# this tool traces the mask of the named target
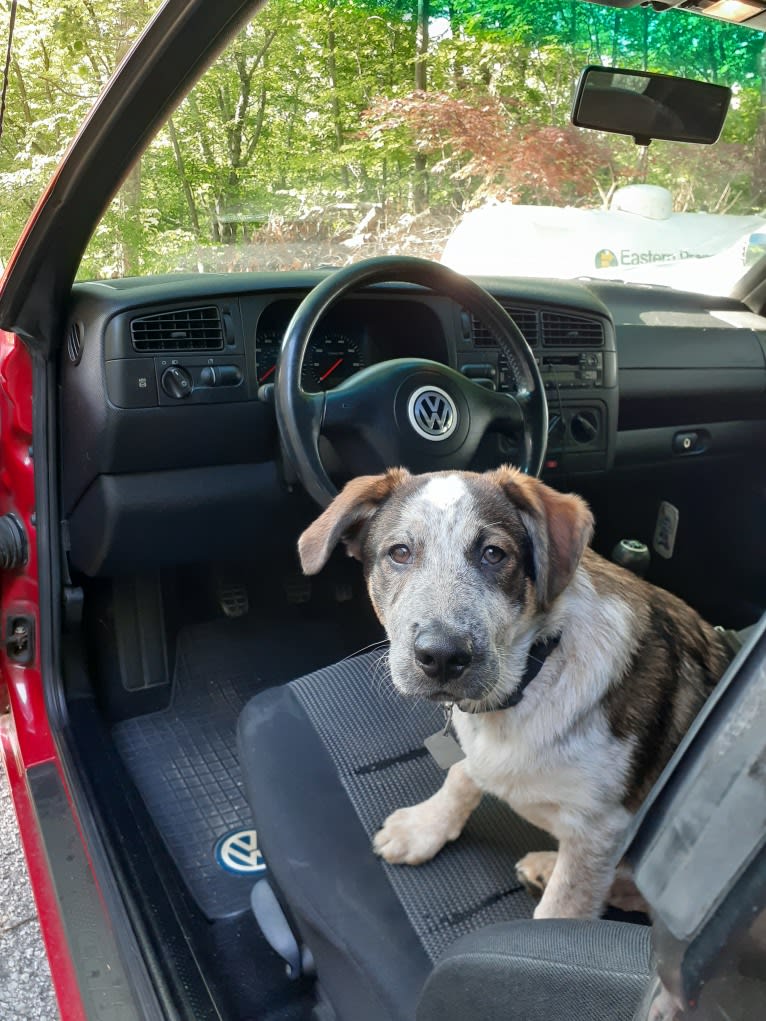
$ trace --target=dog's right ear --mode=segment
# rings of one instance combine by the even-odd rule
[[[298,548],[302,568],[305,574],[312,575],[320,571],[339,542],[343,540],[350,556],[361,559],[361,545],[359,538],[362,527],[376,512],[380,506],[409,475],[406,469],[397,468],[380,475],[359,477],[350,481],[319,517],[304,532],[299,539]]]
[[[594,521],[592,513],[584,500],[573,494],[559,493],[536,479],[508,466],[502,466],[493,473],[494,479],[504,490],[518,510],[531,541],[536,574],[536,584],[540,609],[547,609],[572,579],[586,547],[593,535]]]

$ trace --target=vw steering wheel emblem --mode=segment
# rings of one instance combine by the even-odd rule
[[[458,413],[453,399],[443,390],[435,386],[424,386],[416,390],[410,397],[408,403],[408,415],[413,428],[422,438],[432,441],[442,441],[452,435],[458,425]]]

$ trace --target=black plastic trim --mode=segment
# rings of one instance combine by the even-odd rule
[[[147,1016],[139,1011],[114,935],[98,893],[60,776],[54,763],[47,762],[31,767],[27,772],[27,780],[69,948],[86,1016],[101,1021],[142,1021]]]
[[[124,961],[129,961],[133,994],[139,1006],[138,1016],[144,1021],[159,1021],[173,1015],[163,1011],[158,999],[156,984],[151,981],[146,963],[124,911],[124,904],[103,848],[98,821],[94,815],[83,776],[78,770],[76,753],[71,740],[61,667],[63,642],[61,601],[63,560],[60,544],[58,501],[58,477],[59,467],[56,411],[58,394],[54,363],[46,358],[41,351],[32,349],[34,480],[35,484],[37,549],[39,591],[38,653],[48,720],[59,755],[60,766],[75,808],[92,871],[98,882],[100,903]],[[67,799],[67,811],[74,826],[72,810]]]
[[[643,466],[720,456],[729,456],[766,451],[766,421],[732,421],[695,423],[667,427],[619,431],[617,435],[616,455],[614,464],[616,468]],[[697,433],[707,438],[703,449],[686,453],[674,450],[674,439],[680,432]]]
[[[285,492],[280,482],[274,462],[265,463],[207,467],[166,472],[99,476],[78,504],[69,521],[72,566],[91,576],[135,571],[147,567],[185,563],[224,561],[263,554],[254,537],[272,534],[274,520],[289,525],[292,516],[303,509],[297,500],[285,507]],[[294,534],[298,534],[303,518],[294,518]]]

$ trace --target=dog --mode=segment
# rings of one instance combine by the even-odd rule
[[[303,572],[317,574],[340,542],[362,564],[371,602],[390,639],[390,670],[394,686],[404,695],[423,697],[452,707],[452,724],[465,757],[450,767],[443,785],[428,801],[392,812],[374,839],[374,851],[390,863],[416,865],[429,860],[458,836],[485,791],[503,799],[520,815],[557,838],[558,852],[531,852],[516,865],[520,880],[540,895],[535,918],[595,918],[608,902],[638,907],[616,859],[628,825],[731,658],[720,634],[681,600],[600,557],[589,548],[595,520],[581,497],[561,493],[507,465],[489,473],[447,472],[412,475],[402,468],[352,480],[298,540]]]

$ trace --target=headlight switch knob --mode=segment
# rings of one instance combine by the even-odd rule
[[[193,383],[191,375],[186,369],[180,366],[170,366],[163,371],[160,382],[162,389],[167,396],[176,399],[182,399],[187,397],[191,394],[193,387]]]

